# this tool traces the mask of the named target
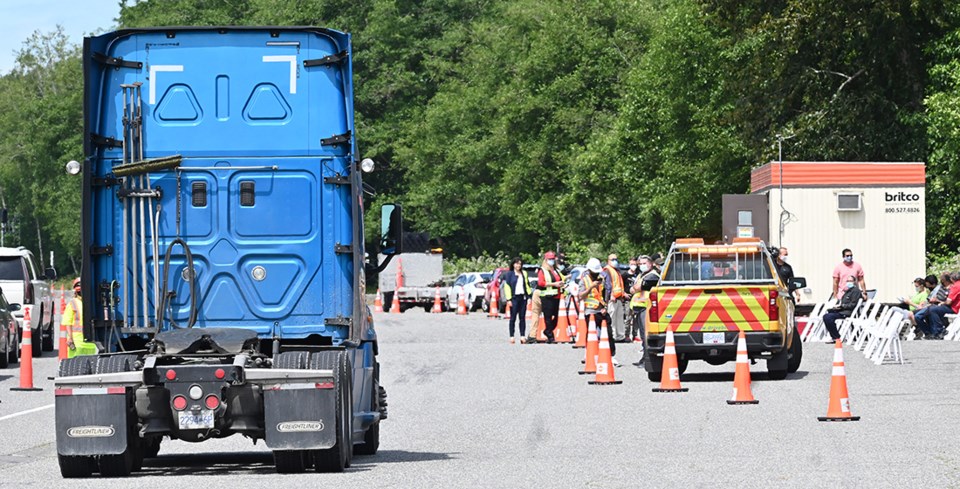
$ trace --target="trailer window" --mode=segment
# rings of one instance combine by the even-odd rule
[[[21,262],[20,257],[0,257],[0,280],[9,280],[24,281],[24,269]]]

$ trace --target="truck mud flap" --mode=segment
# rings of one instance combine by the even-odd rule
[[[122,454],[127,448],[129,419],[128,398],[125,387],[57,389],[55,403],[55,422],[57,451],[60,455],[73,456],[106,455]]]
[[[299,450],[332,448],[336,442],[336,393],[334,382],[320,383],[287,384],[277,387],[264,389],[265,442],[268,447],[274,450]]]

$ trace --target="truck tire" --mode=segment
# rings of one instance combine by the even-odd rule
[[[802,358],[802,342],[800,338],[799,333],[795,328],[794,330],[793,337],[791,346],[788,352],[787,373],[794,373],[799,369]]]
[[[353,448],[352,437],[352,383],[350,362],[346,352],[342,351],[328,351],[314,354],[311,360],[311,369],[331,369],[335,372],[336,380],[336,395],[338,408],[335,417],[336,441],[332,448],[313,450],[314,466],[317,472],[341,472],[351,464]]]
[[[68,479],[73,478],[83,478],[90,477],[92,473],[92,469],[96,463],[93,457],[79,456],[64,456],[58,454],[58,463],[60,468],[61,476]]]
[[[143,453],[140,442],[140,438],[135,426],[127,426],[128,434],[128,444],[126,450],[120,454],[99,456],[99,462],[100,474],[105,477],[128,477],[132,471],[142,468]],[[109,355],[96,357],[87,357],[95,374],[127,372],[133,370],[137,355]],[[75,359],[84,357],[75,357]]]
[[[34,359],[42,357],[42,328],[44,309],[44,304],[41,303],[39,315],[36,322],[37,325],[35,329],[32,329],[32,353]]]
[[[93,373],[93,363],[96,359],[95,357],[85,356],[79,356],[77,357],[64,359],[59,363],[58,376],[63,377],[71,376],[88,375]]]
[[[19,329],[15,328],[12,334],[14,337],[10,341],[9,350],[7,351],[8,361],[9,364],[15,364],[19,362]]]
[[[768,378],[771,380],[782,380],[786,378],[788,371],[788,349],[784,349],[775,354],[767,360],[767,366]]]
[[[648,380],[652,382],[660,382],[662,374],[662,357],[655,355],[650,355],[645,347],[642,359],[648,376]]]
[[[276,469],[278,473],[303,473],[306,469],[308,465],[308,458],[309,452],[305,450],[278,450],[273,452]],[[273,368],[282,369],[305,369],[308,365],[310,353],[303,351],[282,352],[273,358]]]
[[[48,352],[52,352],[54,349],[55,338],[58,336],[54,333],[57,331],[55,327],[55,313],[54,315],[55,308],[52,301],[49,306],[51,313],[51,315],[47,330],[47,335],[42,337],[42,350]]]
[[[2,357],[0,357],[0,368],[5,368],[9,367],[10,361],[10,351],[16,347],[15,343],[12,342],[10,338],[8,333],[4,346],[5,349],[2,353]]]
[[[379,445],[379,426],[380,420],[378,420],[369,427],[364,434],[363,442],[354,447],[354,453],[358,455],[374,455],[378,451]],[[381,410],[381,388],[379,384],[379,363],[376,362],[374,368],[371,396],[371,411],[378,412]]]

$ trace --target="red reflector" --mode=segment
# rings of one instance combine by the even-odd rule
[[[649,308],[650,322],[659,322],[659,312],[658,295],[657,291],[651,291],[649,294],[649,299],[650,303]]]
[[[174,409],[179,411],[185,409],[187,405],[187,399],[183,396],[179,395],[174,397],[172,402]]]
[[[126,391],[124,387],[111,387],[107,388],[107,394],[125,394]]]
[[[334,387],[334,383],[332,382],[327,382],[325,383],[318,383],[316,384],[316,388],[321,389],[333,389]]]
[[[208,395],[205,400],[205,404],[208,409],[213,410],[218,408],[220,404],[220,400],[217,396],[213,395]]]
[[[74,393],[72,389],[55,389],[55,396],[70,396]]]
[[[176,372],[172,369],[168,369],[170,370],[167,370],[165,375],[167,379],[168,380],[172,380],[176,379]]]
[[[223,379],[225,376],[225,371],[222,369],[217,369],[215,372],[215,377],[218,379]]]

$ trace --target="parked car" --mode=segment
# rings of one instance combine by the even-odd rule
[[[16,364],[19,360],[18,322],[13,313],[21,309],[21,305],[16,303],[10,304],[0,290],[0,346],[0,368],[6,368],[11,364]]]
[[[475,311],[481,308],[487,284],[489,283],[493,276],[493,272],[470,272],[461,274],[457,277],[452,286],[448,287],[446,294],[446,302],[448,310],[456,310],[458,304],[458,300],[461,288],[463,289],[465,296],[465,300],[468,310]]]
[[[13,313],[22,327],[25,309],[30,309],[31,319],[33,357],[41,357],[41,351],[53,351],[57,335],[54,327],[55,307],[50,281],[57,279],[54,268],[47,268],[42,277],[37,273],[36,260],[32,252],[24,247],[13,248],[3,247],[0,250],[0,287],[10,302],[22,305],[21,309]]]

